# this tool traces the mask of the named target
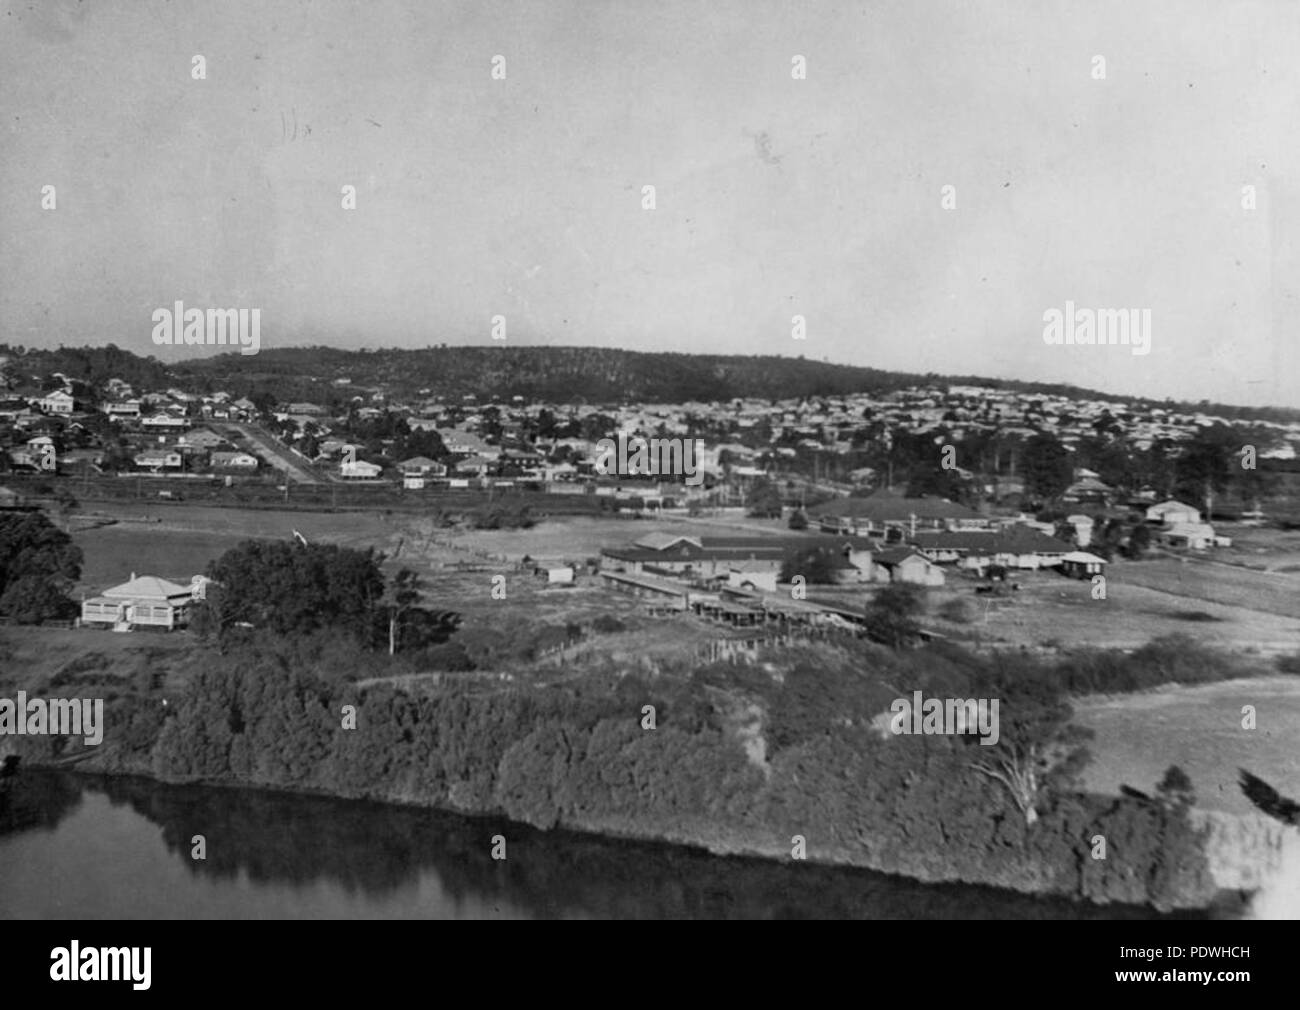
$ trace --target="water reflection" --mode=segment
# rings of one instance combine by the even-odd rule
[[[112,882],[87,881],[87,893],[131,893],[128,888],[150,888],[159,878],[157,859],[175,862],[168,870],[194,893],[184,896],[191,915],[249,915],[248,891],[266,892],[256,914],[291,917],[304,913],[291,894],[329,884],[326,909],[316,906],[313,913],[342,917],[404,914],[431,917],[474,917],[506,910],[528,917],[669,918],[1150,918],[1151,910],[1036,899],[990,888],[920,884],[875,873],[743,858],[721,858],[680,847],[603,839],[564,832],[542,832],[502,820],[466,818],[420,809],[250,790],[165,786],[139,779],[81,777],[70,773],[25,771],[0,811],[0,836],[42,829],[86,838],[59,838],[73,852],[103,849],[105,837],[134,856],[158,843],[159,827],[166,855],[155,856],[155,865],[134,870],[131,860],[69,859],[68,873],[99,874]],[[108,810],[128,810],[139,816],[124,829],[96,831]],[[507,860],[491,859],[491,838],[498,833],[507,839]],[[191,837],[205,835],[207,860],[190,859]],[[94,816],[70,816],[82,806],[84,792],[88,804],[110,804]],[[99,910],[105,916],[129,914],[120,905]],[[6,837],[0,837],[0,858],[9,858]],[[415,893],[422,903],[413,909],[405,900]],[[6,915],[39,914],[10,907]]]

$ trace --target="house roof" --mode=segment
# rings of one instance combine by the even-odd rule
[[[1068,563],[1093,564],[1107,564],[1106,560],[1088,552],[1080,551],[1072,551],[1063,556],[1062,561]]]
[[[227,439],[207,429],[197,429],[186,433],[180,438],[186,445],[216,445],[224,443]]]
[[[1024,526],[1010,526],[997,531],[948,531],[918,532],[912,539],[913,544],[922,549],[982,551],[997,554],[1064,554],[1070,550],[1070,545],[1037,530]]]
[[[160,602],[170,601],[177,597],[191,597],[191,587],[181,585],[159,577],[151,576],[139,576],[123,584],[106,589],[101,596],[106,598],[119,599],[152,600]]]
[[[1199,509],[1194,506],[1186,504],[1176,500],[1170,499],[1148,507],[1148,511],[1155,511],[1160,512],[1178,510],[1199,513]]]
[[[665,550],[683,541],[692,544],[698,548],[702,547],[701,539],[684,535],[661,532],[653,532],[642,536],[634,542],[634,546],[654,550]]]
[[[439,465],[436,461],[424,456],[417,456],[402,461],[397,465],[402,468],[413,468],[417,467],[432,468]]]
[[[883,493],[866,497],[837,499],[814,507],[809,510],[810,517],[828,516],[899,522],[909,521],[913,515],[919,520],[950,519],[985,519],[980,513],[963,505],[940,498],[913,498]]]
[[[912,547],[906,546],[891,548],[880,551],[873,556],[873,560],[877,563],[889,567],[894,567],[910,558],[914,557],[929,565],[928,560]]]

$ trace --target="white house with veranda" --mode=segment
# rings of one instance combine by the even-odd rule
[[[101,595],[83,600],[81,622],[83,626],[111,627],[116,631],[129,631],[138,628],[150,628],[162,630],[175,630],[188,626],[197,583],[184,586],[156,576],[137,576],[133,572],[130,581],[105,590]]]

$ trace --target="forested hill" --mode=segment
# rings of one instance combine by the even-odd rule
[[[501,398],[516,396],[565,403],[726,401],[737,398],[785,399],[864,392],[883,393],[915,385],[985,385],[1011,390],[1142,403],[1147,401],[1063,385],[969,376],[904,373],[812,360],[804,357],[695,355],[587,347],[519,346],[440,346],[415,349],[346,350],[327,346],[263,349],[256,355],[226,354],[167,364],[113,346],[27,350],[0,345],[0,356],[8,359],[1,371],[11,385],[58,372],[99,385],[117,376],[140,391],[179,387],[196,393],[223,390],[242,397],[265,392],[278,402],[330,400],[352,387],[358,392],[380,388],[396,399],[423,396]],[[1300,410],[1163,402],[1165,407],[1284,422],[1300,420]]]
[[[377,386],[398,394],[428,390],[430,395],[458,398],[469,393],[481,398],[515,396],[559,402],[653,402],[724,401],[739,397],[784,398],[894,389],[924,381],[922,377],[796,358],[648,353],[589,347],[442,346],[411,350],[367,350],[352,352],[329,348],[264,350],[255,357],[209,359],[196,362],[185,370],[229,388],[252,376],[290,380],[309,375],[329,382],[344,377],[363,387]]]

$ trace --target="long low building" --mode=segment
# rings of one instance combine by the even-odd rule
[[[779,572],[786,559],[800,552],[816,548],[830,548],[844,581],[869,581],[871,577],[871,552],[873,544],[864,538],[822,536],[814,533],[789,536],[746,537],[738,536],[699,537],[672,533],[651,533],[640,538],[629,546],[601,548],[601,569],[636,573],[648,570],[656,573],[728,578],[733,571],[742,570],[754,573]]]
[[[936,563],[956,562],[965,567],[980,568],[995,564],[1016,568],[1034,569],[1058,565],[1066,555],[1073,550],[1072,546],[1028,526],[1011,526],[996,530],[977,530],[920,532],[910,538],[911,543],[930,560]]]
[[[809,517],[825,532],[882,538],[892,529],[909,535],[921,530],[947,530],[986,529],[990,523],[989,517],[963,505],[940,498],[911,498],[881,491],[871,496],[835,499],[809,509]]]

